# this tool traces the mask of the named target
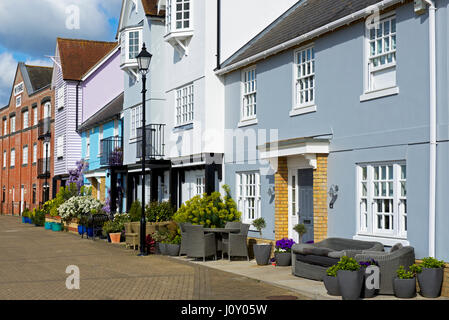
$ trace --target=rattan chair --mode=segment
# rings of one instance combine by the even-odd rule
[[[247,237],[250,226],[249,224],[244,224],[239,222],[237,223],[234,222],[226,224],[225,228],[240,228],[240,233],[229,233],[229,236],[223,237],[222,242],[222,259],[225,252],[228,256],[229,262],[232,256],[246,257],[249,262],[249,257],[247,243]]]
[[[179,256],[186,255],[187,255],[187,250],[189,241],[188,240],[188,235],[186,231],[185,226],[191,225],[193,224],[186,222],[188,223],[180,223],[179,225],[181,232],[181,244],[180,249]]]
[[[206,257],[213,256],[217,259],[216,248],[215,235],[211,233],[205,234],[203,226],[191,225],[185,225],[184,227],[186,231],[188,240],[187,251],[187,256],[191,258],[203,258],[203,261],[205,261]]]
[[[125,226],[125,234],[126,248],[131,247],[135,250],[138,245],[139,237],[139,233],[137,232],[135,232],[135,224],[131,223],[133,222],[129,222],[124,224]]]

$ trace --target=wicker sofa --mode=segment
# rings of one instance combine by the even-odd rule
[[[338,262],[342,256],[346,256],[354,258],[358,254],[364,253],[362,251],[377,252],[383,252],[384,248],[383,244],[379,242],[371,242],[340,238],[329,238],[320,242],[312,244],[297,244],[292,247],[292,273],[293,275],[305,278],[322,281],[326,273],[326,269]]]

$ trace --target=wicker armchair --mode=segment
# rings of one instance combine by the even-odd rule
[[[189,226],[193,224],[189,223],[180,223],[179,225],[181,232],[181,244],[180,249],[179,256],[186,255],[187,255],[187,249],[189,245],[188,235],[186,231],[185,226]]]
[[[240,228],[240,233],[230,233],[229,236],[223,237],[222,244],[222,259],[225,252],[228,256],[229,262],[232,256],[246,257],[249,262],[249,257],[247,243],[247,237],[250,226],[249,224],[245,224],[232,222],[226,224],[225,228]]]
[[[203,226],[191,225],[185,225],[184,227],[186,231],[188,240],[187,252],[187,256],[191,258],[203,258],[203,262],[209,256],[214,256],[217,260],[216,249],[215,235],[211,233],[205,234]]]
[[[135,250],[139,242],[140,226],[132,222],[127,222],[129,223],[125,223],[125,234],[126,248],[131,247]],[[137,233],[136,231],[137,228]]]
[[[393,287],[393,281],[396,276],[396,271],[402,264],[406,269],[410,266],[415,263],[415,258],[414,247],[406,246],[392,252],[388,253],[384,252],[368,251],[364,251],[360,254],[356,254],[355,258],[358,262],[373,259],[377,261],[379,265],[380,269],[380,285],[379,294],[394,294]]]

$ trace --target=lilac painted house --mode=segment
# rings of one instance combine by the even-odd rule
[[[69,176],[68,171],[76,167],[76,162],[80,160],[82,155],[81,152],[82,146],[81,137],[78,133],[78,128],[83,119],[82,105],[83,101],[83,94],[82,77],[103,58],[111,52],[117,46],[117,42],[105,42],[57,38],[52,81],[52,87],[55,93],[55,140],[53,190],[54,197],[61,186],[65,186]]]

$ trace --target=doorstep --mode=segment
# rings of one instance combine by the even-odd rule
[[[258,266],[255,260],[245,261],[234,260],[230,262],[227,259],[214,261],[214,260],[204,262],[201,260],[196,261],[192,259],[184,257],[171,257],[171,258],[197,264],[246,277],[289,290],[297,292],[311,299],[318,300],[341,300],[341,297],[337,297],[328,295],[323,283],[324,282],[311,280],[294,276],[291,267],[280,267],[271,265],[263,266]],[[403,300],[393,296],[387,295],[379,295],[371,299],[365,300]],[[403,299],[406,300],[449,300],[449,298],[443,297],[432,299],[425,298],[419,295],[412,299]]]

